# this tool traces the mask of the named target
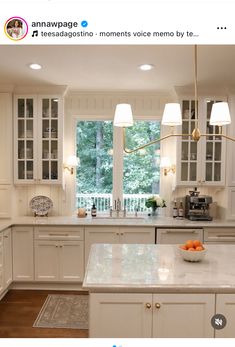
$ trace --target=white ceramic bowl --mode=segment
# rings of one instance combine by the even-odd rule
[[[180,253],[183,259],[190,262],[197,262],[202,261],[206,254],[207,250],[205,249],[201,251],[192,251],[184,250],[180,248],[179,249]]]

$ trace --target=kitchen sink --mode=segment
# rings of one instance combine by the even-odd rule
[[[93,218],[96,219],[102,219],[117,220],[127,220],[132,219],[130,220],[141,219],[145,219],[145,217],[139,216],[125,216],[127,217],[119,216],[121,217],[115,216],[97,216]]]

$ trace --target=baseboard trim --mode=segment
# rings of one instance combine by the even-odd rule
[[[9,289],[9,287],[3,291],[0,295],[0,300],[3,300],[1,299],[5,296]]]

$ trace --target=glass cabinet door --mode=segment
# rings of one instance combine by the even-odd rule
[[[42,141],[41,148],[41,158],[42,162],[41,171],[41,178],[44,182],[47,181],[54,181],[58,180],[58,163],[59,157],[58,153],[59,149],[58,140],[58,134],[59,102],[59,98],[51,98],[43,98],[41,102],[41,114],[42,128],[41,141]]]
[[[205,151],[206,149],[205,160],[205,182],[218,182],[222,180],[222,140],[220,136],[206,136],[206,144]],[[206,106],[206,132],[209,134],[218,134],[219,130],[218,126],[213,126],[209,124],[211,112],[212,107],[215,102],[221,102],[216,100],[208,100]]]
[[[197,163],[198,155],[197,142],[193,141],[190,137],[186,136],[182,137],[181,144],[181,157],[180,161],[181,169],[181,173],[180,182],[193,182],[197,181]],[[195,127],[195,100],[182,100],[182,134],[191,134]]]
[[[31,181],[34,179],[35,155],[34,157],[35,150],[34,145],[34,127],[35,117],[34,98],[17,98],[16,111],[17,112],[16,119],[16,123],[17,148],[16,155],[17,165],[16,174],[17,180],[27,181]]]

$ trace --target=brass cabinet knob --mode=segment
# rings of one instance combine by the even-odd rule
[[[161,306],[160,303],[156,303],[155,306],[158,310]]]
[[[146,307],[147,309],[151,309],[151,304],[150,303],[146,303]]]

